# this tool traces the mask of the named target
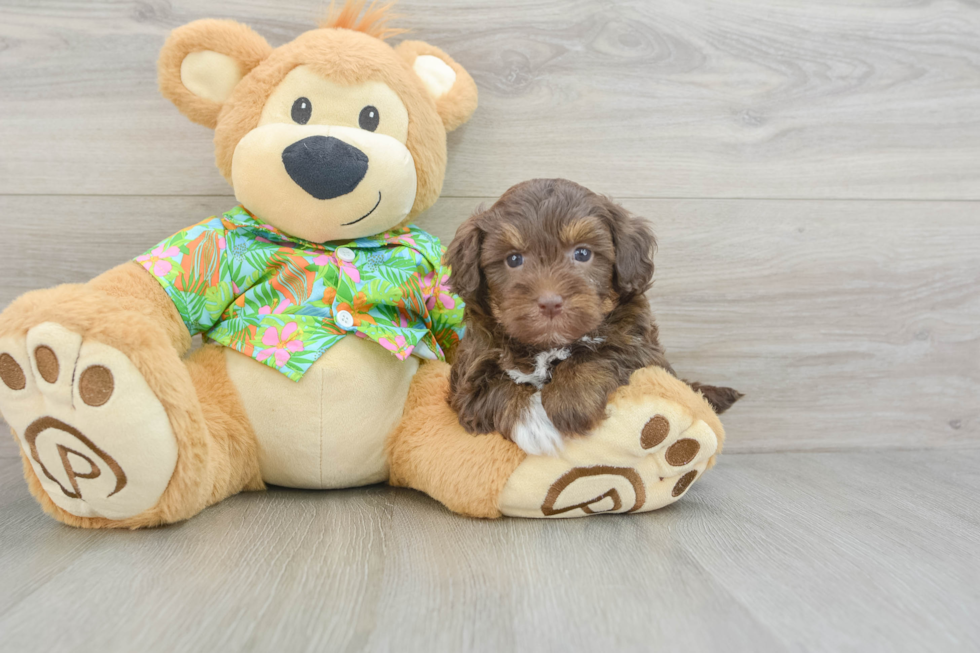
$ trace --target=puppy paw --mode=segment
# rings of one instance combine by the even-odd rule
[[[563,448],[563,436],[556,428],[543,407],[541,393],[537,391],[532,397],[520,421],[516,423],[509,435],[514,443],[528,454],[534,455],[557,456]]]
[[[557,457],[529,456],[510,477],[500,497],[499,508],[504,515],[528,517],[574,517],[605,513],[643,512],[663,507],[680,499],[707,468],[718,450],[723,434],[716,419],[700,398],[685,385],[662,370],[650,368],[635,373],[630,386],[620,389],[609,404],[609,415],[591,435],[566,441]]]
[[[602,388],[590,388],[585,392],[580,388],[568,393],[563,392],[566,386],[559,384],[546,385],[541,392],[541,401],[548,417],[556,430],[568,438],[588,435],[598,428],[607,415],[606,410],[608,395]]]

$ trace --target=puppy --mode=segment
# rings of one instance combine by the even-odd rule
[[[461,225],[445,256],[452,269],[449,285],[465,302],[466,334],[459,345],[451,372],[449,403],[457,413],[461,425],[471,433],[499,432],[530,454],[555,454],[566,437],[589,434],[605,417],[607,400],[618,387],[627,384],[633,371],[655,364],[673,373],[658,339],[658,330],[645,294],[652,284],[654,238],[647,225],[610,200],[566,179],[535,179],[511,187],[490,209],[477,213]],[[694,384],[719,414],[743,395],[732,389]]]

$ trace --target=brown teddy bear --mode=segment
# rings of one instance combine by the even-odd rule
[[[704,398],[659,368],[642,369],[609,402],[609,417],[594,434],[569,443],[559,457],[529,456],[498,435],[472,436],[463,431],[446,402],[448,366],[445,362],[461,332],[462,302],[448,290],[439,241],[409,222],[437,200],[446,168],[446,134],[468,120],[478,102],[471,75],[438,48],[415,40],[389,46],[385,12],[356,1],[345,4],[323,25],[274,50],[253,30],[232,21],[201,20],[176,29],[161,50],[160,89],[188,118],[214,129],[217,167],[234,188],[240,206],[196,224],[90,282],[27,293],[0,314],[0,410],[20,442],[27,483],[46,511],[61,522],[82,527],[143,527],[184,520],[228,496],[270,484],[307,488],[339,488],[382,482],[421,489],[453,510],[470,516],[568,516],[652,510],[673,501],[712,463],[725,434]],[[188,355],[192,334],[203,333],[207,344]]]

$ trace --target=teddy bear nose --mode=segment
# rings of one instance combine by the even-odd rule
[[[325,200],[348,194],[354,190],[367,173],[369,160],[366,154],[357,148],[335,137],[317,135],[302,139],[286,147],[282,154],[282,160],[286,170],[295,183],[316,199]]]
[[[555,318],[562,312],[563,304],[563,299],[560,295],[550,293],[538,297],[538,305],[542,314],[549,318]]]

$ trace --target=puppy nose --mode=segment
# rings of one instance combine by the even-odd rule
[[[549,318],[554,318],[562,312],[563,302],[563,298],[559,295],[552,293],[541,295],[538,299],[538,305],[543,315],[547,316]]]
[[[290,145],[282,152],[282,161],[289,176],[304,190],[316,199],[325,200],[348,194],[355,189],[367,173],[369,160],[366,154],[357,148],[337,138],[317,135],[305,138]]]

